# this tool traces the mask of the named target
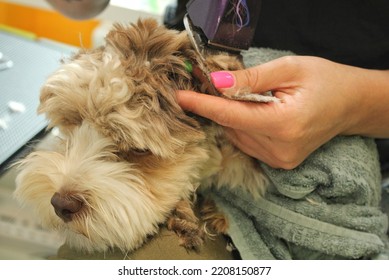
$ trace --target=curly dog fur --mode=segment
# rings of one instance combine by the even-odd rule
[[[88,251],[103,251],[116,247],[126,252],[136,249],[151,235],[155,234],[161,224],[166,223],[182,237],[181,241],[185,247],[195,247],[202,243],[203,233],[196,218],[185,212],[192,206],[188,203],[198,187],[224,186],[245,188],[255,196],[261,195],[266,188],[267,180],[254,160],[237,150],[224,136],[222,128],[211,122],[204,123],[186,114],[176,102],[175,91],[179,89],[203,90],[201,82],[193,77],[186,69],[185,61],[191,61],[195,64],[202,63],[191,46],[186,33],[166,29],[153,20],[142,20],[127,26],[116,24],[106,37],[106,45],[92,50],[82,50],[63,63],[59,69],[49,77],[42,88],[38,112],[46,115],[49,121],[49,127],[58,127],[62,135],[54,149],[45,151],[34,151],[19,163],[20,172],[17,178],[16,198],[22,203],[33,207],[44,226],[64,234],[71,246]],[[225,53],[206,57],[206,67],[212,71],[223,69],[235,70],[243,67],[238,59]],[[190,226],[185,228],[186,217]]]

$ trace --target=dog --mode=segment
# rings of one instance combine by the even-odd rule
[[[45,114],[49,122],[49,128],[58,127],[62,135],[51,150],[34,151],[18,163],[19,173],[16,180],[15,198],[22,204],[31,206],[45,227],[65,235],[68,245],[83,251],[107,251],[114,247],[126,252],[137,249],[164,224],[179,235],[181,245],[190,248],[200,246],[204,238],[203,224],[192,211],[193,197],[199,187],[204,188],[226,186],[230,188],[244,188],[254,196],[261,196],[265,192],[268,182],[257,161],[236,149],[224,135],[223,128],[214,123],[191,116],[182,110],[176,100],[175,92],[179,89],[205,91],[204,84],[187,70],[188,61],[195,65],[201,64],[211,71],[243,69],[243,65],[237,57],[221,52],[207,56],[203,62],[192,46],[185,31],[169,30],[149,18],[127,25],[115,24],[106,37],[104,46],[90,50],[81,50],[63,63],[47,80],[41,90],[38,113]],[[228,222],[213,221],[222,233],[228,228]],[[204,221],[216,214],[208,207]]]

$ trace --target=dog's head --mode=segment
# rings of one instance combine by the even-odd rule
[[[186,70],[186,61],[195,55],[185,33],[165,29],[153,20],[145,20],[129,26],[115,25],[113,29],[106,37],[106,45],[98,49],[82,51],[75,55],[48,79],[41,91],[41,103],[39,109],[39,113],[45,113],[50,122],[51,127],[57,126],[66,134],[85,121],[91,123],[104,135],[112,138],[122,152],[133,150],[149,150],[153,153],[160,156],[170,156],[175,153],[180,152],[186,141],[198,140],[204,136],[199,131],[197,123],[180,109],[175,99],[175,90],[180,89],[193,89],[193,80],[190,73]]]
[[[72,131],[65,139],[57,141],[57,146],[52,150],[34,152],[19,163],[20,172],[17,178],[15,196],[21,203],[32,207],[44,227],[56,231],[65,236],[71,246],[89,251],[103,251],[113,247],[126,251],[136,249],[150,235],[156,232],[159,224],[163,222],[180,199],[189,197],[194,190],[200,164],[207,156],[205,150],[199,147],[188,148],[182,156],[166,159],[148,154],[128,154],[126,160],[120,157],[116,144],[108,137],[104,136],[87,123],[83,123]]]
[[[53,151],[36,151],[21,162],[15,195],[21,202],[33,206],[44,225],[66,234],[70,243],[79,248],[90,250],[105,250],[110,247],[118,247],[123,250],[131,250],[140,245],[147,235],[155,232],[158,224],[163,222],[179,200],[188,198],[195,189],[200,172],[208,155],[204,142],[205,134],[197,122],[185,114],[176,102],[175,93],[176,89],[197,89],[186,67],[187,60],[196,59],[186,34],[165,29],[152,20],[146,20],[127,27],[116,25],[106,38],[106,45],[97,49],[81,51],[68,60],[50,77],[42,88],[39,112],[46,114],[51,127],[59,127],[65,138]]]

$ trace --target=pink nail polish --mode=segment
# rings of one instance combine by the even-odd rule
[[[234,85],[235,81],[234,76],[230,73],[226,71],[220,71],[216,72],[213,72],[210,74],[211,80],[213,84],[216,88],[230,88]]]

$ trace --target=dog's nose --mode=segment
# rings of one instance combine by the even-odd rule
[[[57,192],[52,196],[51,201],[51,203],[54,208],[56,215],[60,217],[64,222],[70,222],[72,219],[74,214],[81,210],[83,204],[82,201],[78,200],[73,197],[65,195],[61,195],[61,194]]]

